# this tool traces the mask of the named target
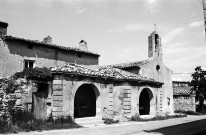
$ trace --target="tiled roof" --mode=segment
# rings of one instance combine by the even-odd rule
[[[150,36],[155,34],[159,34],[158,33],[157,31],[153,31],[150,35]]]
[[[149,63],[151,60],[152,59],[148,59],[146,60],[139,61],[133,62],[121,63],[119,64],[109,65],[106,67],[111,67],[123,69],[125,68],[138,67],[145,64]]]
[[[181,83],[185,84],[189,84],[189,81],[178,81],[174,80],[171,82],[177,84],[178,83],[183,84]]]
[[[47,46],[56,48],[66,50],[78,52],[80,52],[93,55],[100,56],[99,54],[84,50],[82,50],[78,48],[68,47],[60,46],[55,44],[51,44],[45,43],[39,41],[27,39],[17,37],[9,36],[11,35],[7,35],[3,38],[10,40],[17,40],[26,42],[35,44]]]
[[[193,94],[192,87],[190,86],[173,86],[173,95],[189,95]]]
[[[117,80],[128,80],[132,81],[147,82],[161,84],[163,83],[161,83],[149,78],[143,77],[139,75],[125,71],[124,71],[120,69],[110,67],[98,66],[92,66],[80,65],[72,63],[69,63],[63,66],[59,66],[53,67],[51,69],[52,73],[64,73],[77,75],[92,76],[104,78],[109,78]]]

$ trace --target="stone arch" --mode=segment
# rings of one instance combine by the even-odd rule
[[[150,115],[153,110],[152,102],[154,98],[154,95],[151,89],[147,88],[143,88],[140,92],[139,97],[139,114],[142,115]]]
[[[85,117],[89,117],[96,116],[97,110],[97,101],[100,95],[100,93],[97,86],[93,83],[87,82],[81,82],[77,84],[73,90],[73,97],[75,97],[71,100],[73,100],[73,114],[74,118]]]

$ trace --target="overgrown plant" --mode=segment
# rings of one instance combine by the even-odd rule
[[[40,80],[51,81],[53,79],[52,76],[51,72],[48,68],[44,67],[42,68],[36,67],[34,68],[27,68],[22,71],[23,72],[18,72],[16,73],[12,76],[14,79],[23,78],[31,79],[36,80]]]
[[[192,79],[191,84],[194,88],[194,90],[196,93],[196,100],[200,101],[199,102],[199,108],[197,108],[197,112],[198,111],[200,112],[204,110],[203,105],[204,107],[204,100],[206,97],[206,76],[205,78],[206,74],[206,71],[201,68],[201,66],[197,66],[195,69],[195,71],[192,75]]]
[[[108,124],[106,125],[111,124],[118,123],[119,121],[120,120],[116,120],[107,118],[108,119],[104,119],[104,124]]]
[[[18,85],[15,80],[14,80],[10,78],[1,78],[0,81],[0,89],[3,89],[3,91],[5,94],[14,93],[14,92],[18,87]]]
[[[40,120],[35,118],[31,112],[22,110],[19,110],[12,113],[13,121],[12,125],[10,126],[5,126],[7,122],[8,121],[2,120],[0,118],[0,126],[3,125],[5,125],[1,127],[4,129],[0,130],[0,133],[5,133],[23,131],[30,132],[28,131],[44,130],[61,129],[75,128],[79,128],[80,126],[73,122],[73,120],[71,117],[71,116],[56,118],[58,119],[53,119],[53,117],[51,116],[46,120]]]

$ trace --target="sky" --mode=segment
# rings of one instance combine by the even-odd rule
[[[181,81],[191,81],[191,73],[194,72],[194,68],[198,66],[206,67],[206,49],[203,12],[201,0],[0,0],[0,21],[6,22],[9,24],[7,34],[17,37],[42,41],[44,37],[51,36],[52,38],[52,42],[58,45],[69,47],[79,47],[79,41],[83,39],[87,42],[89,51],[100,54],[99,64],[104,65],[138,61],[143,60],[148,58],[148,37],[155,29],[154,24],[156,24],[156,28],[162,40],[163,56],[164,63],[173,71],[173,79]]]

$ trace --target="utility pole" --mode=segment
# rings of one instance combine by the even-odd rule
[[[205,36],[206,34],[206,0],[202,0],[202,4],[204,17],[204,21],[205,31]]]

